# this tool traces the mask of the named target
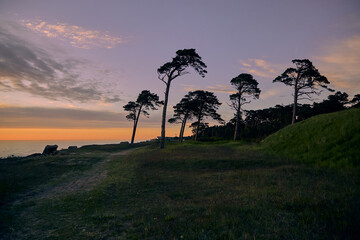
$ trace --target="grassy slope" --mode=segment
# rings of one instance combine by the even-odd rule
[[[263,145],[265,149],[273,153],[279,154],[285,157],[288,157],[306,162],[335,167],[360,167],[360,109],[352,109],[334,113],[319,115],[302,122],[287,127],[279,131],[265,139]]]
[[[156,147],[141,148],[126,156],[115,156],[112,161],[102,163],[108,171],[107,177],[96,185],[91,191],[79,191],[54,197],[49,196],[35,201],[30,196],[18,203],[14,202],[28,189],[20,188],[6,197],[6,206],[2,208],[1,218],[7,217],[0,238],[29,239],[335,239],[355,239],[359,225],[360,178],[357,171],[318,168],[277,157],[269,156],[248,146],[243,146],[232,143],[210,144],[188,144],[167,145],[166,149],[161,151]],[[49,165],[63,161],[69,165],[77,163],[81,169],[75,169],[76,173],[81,175],[83,163],[88,168],[99,162],[96,157],[108,157],[111,149],[100,149],[95,148],[79,151],[76,156],[64,155],[28,163],[26,170],[13,176],[8,172],[16,172],[23,168],[25,163],[13,164],[8,163],[2,164],[2,171],[7,168],[8,176],[1,179],[3,184],[26,181],[26,188],[38,188],[38,181],[27,183],[28,179],[22,179],[18,177]],[[56,175],[49,179],[45,175],[40,179],[56,186]],[[66,169],[61,174],[74,170]]]

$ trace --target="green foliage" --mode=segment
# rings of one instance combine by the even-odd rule
[[[340,167],[359,168],[360,164],[359,158],[360,154],[360,123],[360,109],[351,109],[333,113],[319,115],[293,125],[284,128],[264,140],[263,147],[268,151],[288,157],[306,162],[335,167]]]

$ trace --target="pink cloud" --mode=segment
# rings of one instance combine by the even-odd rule
[[[360,82],[359,78],[360,74],[360,35],[356,35],[349,38],[336,42],[331,45],[323,47],[322,54],[312,57],[316,60],[316,65],[321,73],[327,77],[332,85],[345,91],[351,94],[355,94],[360,92]]]
[[[224,93],[233,94],[237,92],[230,86],[224,85],[216,85],[214,86],[209,86],[207,87],[209,91],[215,92],[219,92]]]
[[[51,24],[44,21],[36,20],[35,21],[29,20],[22,20],[21,22],[28,28],[33,31],[42,35],[53,38],[58,38],[62,40],[67,41],[75,47],[83,48],[87,49],[94,48],[112,48],[119,44],[125,43],[122,37],[112,36],[108,32],[104,32],[96,30],[92,30],[86,29],[80,26],[72,25],[65,23],[61,23]]]
[[[276,76],[281,70],[282,65],[270,63],[267,61],[263,59],[259,59],[253,58],[254,59],[249,59],[245,60],[239,59],[238,61],[241,65],[240,69],[245,72],[251,74],[255,76],[266,78],[275,78]]]

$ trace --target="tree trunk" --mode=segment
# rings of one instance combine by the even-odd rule
[[[183,140],[184,131],[186,126],[187,117],[185,116],[182,122],[181,130],[180,133],[180,137],[179,142],[182,142]]]
[[[238,133],[239,121],[239,116],[237,112],[236,121],[235,128],[234,137],[234,141],[236,141],[238,137]]]
[[[199,132],[199,128],[201,120],[201,115],[199,115],[198,120],[197,126],[196,130],[195,141],[197,141],[198,134]]]
[[[165,145],[165,132],[166,114],[167,106],[168,102],[168,98],[170,86],[170,81],[168,81],[166,85],[165,97],[163,111],[162,116],[161,131],[160,148],[161,149],[163,149]]]
[[[294,99],[293,111],[292,118],[292,123],[293,125],[296,121],[297,110],[297,106],[298,94],[297,83],[295,84]]]
[[[184,123],[185,119],[183,119],[181,123],[181,127],[179,135],[179,142],[182,142],[182,134],[184,126]]]
[[[179,134],[179,138],[178,141],[181,142],[181,137],[183,126],[184,118],[181,122],[181,126]]]
[[[240,115],[241,107],[240,102],[241,104],[240,100],[241,102],[241,94],[238,100],[238,106],[236,116],[236,122],[234,136],[234,140],[235,142],[238,138],[238,133],[240,121]]]
[[[136,124],[136,119],[134,119],[133,130],[133,131],[130,144],[133,144],[134,140],[135,132],[136,132],[136,128],[137,122]]]
[[[141,106],[140,106],[136,119],[134,121],[133,133],[132,135],[131,144],[135,143],[134,142],[135,135],[138,122],[141,111]]]

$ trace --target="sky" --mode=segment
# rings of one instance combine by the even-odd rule
[[[193,0],[176,1],[172,0],[128,0],[108,0],[104,1],[86,0],[56,0],[52,1],[0,0],[0,140],[127,140],[131,138],[132,122],[127,121],[122,107],[129,101],[134,101],[142,90],[149,90],[164,99],[165,85],[158,78],[157,69],[173,58],[179,49],[195,48],[207,66],[208,73],[203,79],[193,71],[174,80],[171,87],[167,117],[172,117],[172,108],[188,91],[205,90],[214,92],[222,103],[219,112],[227,122],[235,115],[229,105],[229,95],[235,91],[230,84],[231,79],[242,73],[251,73],[259,83],[261,97],[244,106],[246,110],[272,107],[278,104],[288,105],[292,102],[292,89],[280,83],[272,83],[273,79],[292,66],[291,59],[310,59],[319,72],[328,78],[331,88],[348,93],[351,98],[360,92],[360,0],[321,0],[313,1],[272,0],[233,1]],[[143,140],[160,136],[161,109],[151,112],[149,118],[140,117],[136,139]],[[167,124],[166,136],[178,136],[180,125]],[[324,91],[322,95],[314,97],[313,101],[322,101],[329,93]],[[188,128],[185,134],[192,133]],[[307,100],[300,103],[312,103]]]

